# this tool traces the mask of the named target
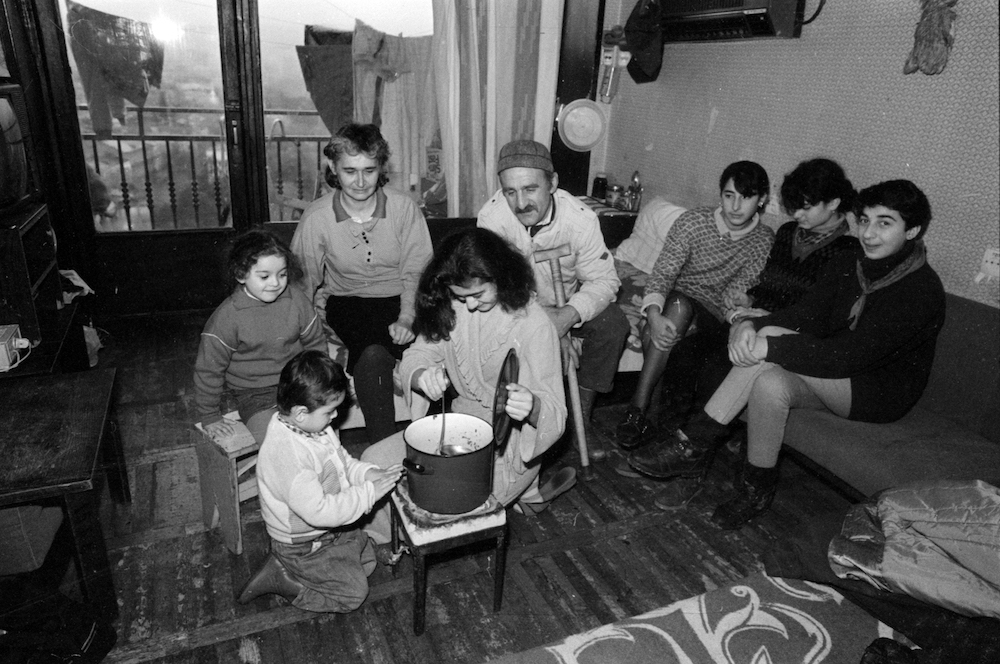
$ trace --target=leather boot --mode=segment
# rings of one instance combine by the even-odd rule
[[[712,516],[712,521],[725,530],[737,529],[769,509],[775,495],[779,475],[777,467],[763,468],[744,462],[741,481],[736,484],[736,496],[718,506]]]
[[[641,439],[651,428],[652,424],[645,416],[641,408],[629,405],[616,427],[616,442],[621,449],[629,451],[641,446],[637,444]]]
[[[688,438],[682,430],[677,430],[671,438],[665,441],[638,449],[630,454],[627,459],[628,465],[641,474],[657,479],[670,479],[675,477],[700,478],[706,475],[717,450],[717,446],[705,444],[702,441]]]
[[[273,554],[269,554],[265,562],[247,583],[242,590],[238,599],[240,604],[245,604],[264,594],[278,594],[292,602],[304,588],[300,582],[293,578],[285,567]]]
[[[638,472],[656,479],[670,479],[675,477],[694,478],[703,478],[707,473],[718,449],[728,440],[730,433],[729,427],[716,422],[701,411],[682,429],[678,429],[664,442],[644,447],[631,453],[628,458],[629,465]]]

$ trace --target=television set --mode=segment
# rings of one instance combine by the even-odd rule
[[[35,198],[38,193],[38,181],[31,143],[31,136],[23,92],[18,84],[0,85],[0,211],[16,207]]]

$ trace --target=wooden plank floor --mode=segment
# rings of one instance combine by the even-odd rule
[[[817,479],[786,460],[774,508],[755,523],[735,532],[723,532],[709,522],[712,509],[731,486],[732,453],[727,451],[716,463],[707,487],[685,510],[659,511],[652,503],[662,486],[650,480],[625,478],[612,471],[618,455],[596,465],[594,480],[582,483],[535,518],[512,513],[502,611],[492,614],[491,549],[483,546],[433,560],[429,571],[426,630],[419,638],[412,634],[412,564],[406,555],[394,573],[380,566],[371,577],[371,596],[358,611],[340,616],[304,613],[271,596],[241,607],[234,596],[267,554],[268,543],[256,500],[244,504],[245,551],[240,557],[228,553],[217,531],[206,531],[202,523],[191,401],[191,371],[205,315],[195,314],[119,323],[109,328],[100,364],[119,368],[116,402],[134,500],[128,507],[104,499],[101,510],[119,598],[118,643],[106,662],[371,663],[485,662],[701,593],[761,569],[760,556],[775,541],[823,511],[845,508],[847,501]],[[609,436],[625,405],[608,402],[594,411],[598,435]],[[565,440],[547,458],[543,476],[579,459]],[[363,448],[358,430],[342,435],[349,450],[358,456]]]

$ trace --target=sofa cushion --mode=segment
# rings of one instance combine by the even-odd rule
[[[1000,341],[1000,309],[951,294],[946,294],[946,320],[938,338],[932,370],[927,387],[916,407],[950,419],[996,443],[1000,443]]]
[[[944,417],[918,407],[897,422],[877,425],[846,420],[824,411],[797,409],[790,413],[784,443],[832,473],[864,495],[870,495],[879,490],[919,480],[945,479],[954,480],[982,480],[1000,487],[1000,446]]]

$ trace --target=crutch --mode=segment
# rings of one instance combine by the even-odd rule
[[[590,478],[592,474],[589,458],[576,367],[570,358],[567,368],[571,407],[575,428],[581,462],[581,475],[585,480]],[[551,271],[557,307],[566,306],[566,300],[559,259],[572,253],[570,245],[564,244],[552,249],[536,251],[533,255],[534,261],[538,263],[548,261]]]

